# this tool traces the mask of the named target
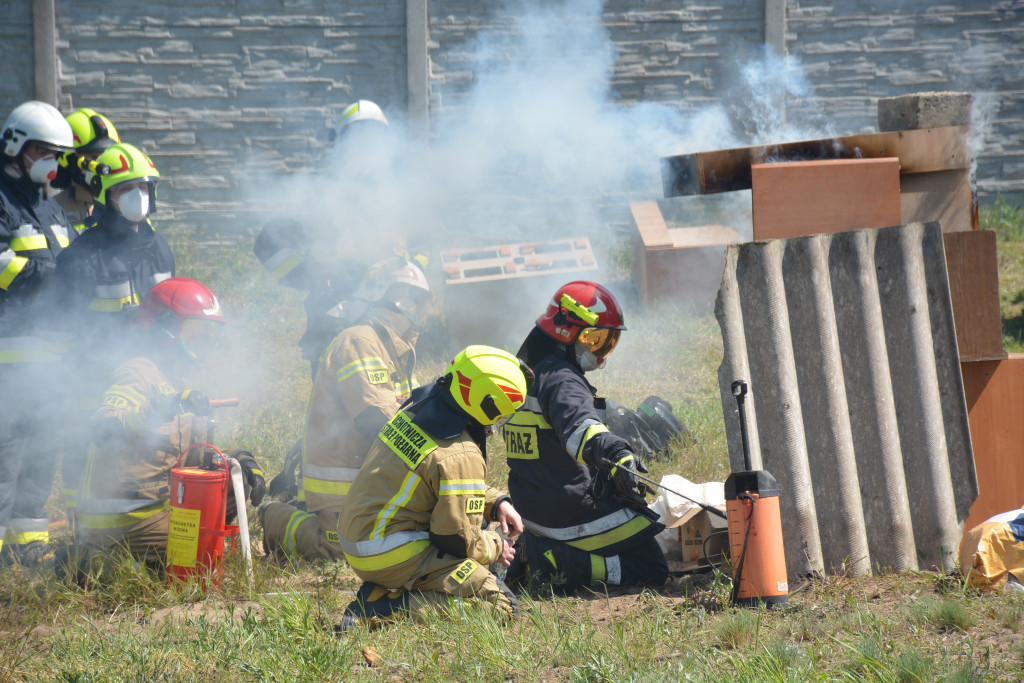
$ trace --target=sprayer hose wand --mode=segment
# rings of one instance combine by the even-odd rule
[[[652,490],[649,486],[645,487],[653,494],[656,494],[658,487],[697,505],[709,513],[714,514],[723,519],[727,519],[727,514],[712,506],[700,502],[690,497],[668,488],[653,480],[637,472],[633,473],[646,484],[652,484],[656,487]],[[608,458],[602,458],[602,462],[612,468],[618,466]]]

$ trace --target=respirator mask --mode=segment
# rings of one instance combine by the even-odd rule
[[[147,189],[140,187],[134,187],[118,197],[115,202],[118,213],[131,223],[138,223],[145,219],[149,213],[149,194]]]

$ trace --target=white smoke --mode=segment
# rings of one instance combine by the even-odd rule
[[[814,96],[796,61],[764,52],[736,61],[734,81],[723,87],[733,105],[711,104],[690,112],[669,104],[618,101],[612,84],[619,55],[602,21],[602,0],[526,1],[489,6],[486,27],[464,48],[464,60],[473,74],[472,88],[430,111],[431,138],[427,144],[411,135],[399,112],[389,112],[391,137],[360,150],[353,147],[331,150],[309,170],[277,185],[274,195],[283,199],[281,208],[325,246],[319,255],[345,254],[369,263],[393,252],[396,241],[432,257],[435,284],[443,279],[437,256],[447,251],[533,241],[589,237],[601,270],[516,280],[481,288],[480,310],[503,310],[516,321],[481,340],[515,348],[537,312],[560,282],[578,278],[626,281],[622,265],[633,229],[629,201],[662,199],[661,157],[774,140],[806,137],[798,127],[809,125],[824,133],[820,114],[809,105]],[[745,235],[750,196],[741,194],[693,208],[666,209],[686,225],[731,224]],[[513,313],[509,299],[523,302],[523,313]]]

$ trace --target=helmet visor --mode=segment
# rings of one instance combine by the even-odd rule
[[[196,360],[207,358],[216,341],[216,333],[217,321],[193,318],[187,318],[181,323],[180,339],[187,352]]]
[[[620,337],[621,331],[616,329],[588,327],[582,330],[578,336],[578,341],[585,349],[589,351],[599,360],[608,356],[616,346]]]

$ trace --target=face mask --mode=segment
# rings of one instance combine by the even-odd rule
[[[56,179],[58,166],[57,158],[51,157],[42,158],[32,161],[28,171],[28,175],[33,182],[41,185],[46,184],[50,181]]]
[[[149,212],[149,199],[148,192],[141,188],[134,188],[121,195],[116,201],[118,211],[128,222],[137,223],[145,219]]]
[[[605,365],[605,357],[599,360],[594,353],[584,348],[577,342],[575,348],[576,359],[581,369],[585,372],[602,369]]]

